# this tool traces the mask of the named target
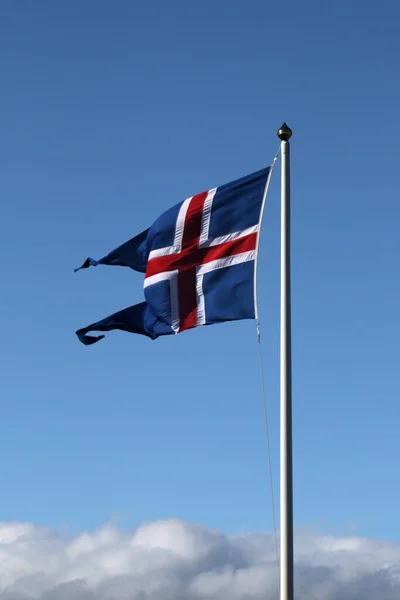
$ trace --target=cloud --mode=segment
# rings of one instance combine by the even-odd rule
[[[171,519],[146,524],[133,532],[123,531],[112,525],[107,525],[92,533],[82,533],[74,537],[61,536],[49,530],[26,523],[0,523],[0,600],[227,600],[272,600],[277,598],[277,573],[273,537],[268,534],[252,534],[227,536],[219,532],[178,520]],[[400,545],[354,537],[334,537],[300,532],[296,539],[296,600],[400,600]]]

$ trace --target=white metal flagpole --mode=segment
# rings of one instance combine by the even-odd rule
[[[294,579],[293,575],[294,565],[293,534],[293,478],[292,455],[292,384],[291,361],[291,289],[290,266],[290,145],[289,140],[293,134],[290,128],[284,123],[278,133],[281,143],[281,286],[281,326],[280,373],[280,410],[281,414],[280,437],[280,600],[294,600]]]

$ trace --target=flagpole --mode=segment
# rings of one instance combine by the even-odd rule
[[[281,143],[281,334],[280,365],[280,410],[281,414],[280,435],[280,600],[294,600],[294,580],[293,573],[294,567],[293,534],[293,477],[292,454],[292,385],[291,362],[291,292],[290,269],[290,145],[289,140],[292,135],[290,128],[284,123],[278,133]]]

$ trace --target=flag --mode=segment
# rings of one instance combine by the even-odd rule
[[[87,336],[92,331],[104,332],[116,329],[144,335],[152,339],[200,326],[228,321],[254,318],[254,269],[262,208],[272,168],[268,167],[229,183],[193,196],[167,210],[156,220],[152,226],[97,261],[89,257],[78,270],[98,265],[112,265],[129,267],[144,274],[144,291],[145,301],[115,313],[76,332],[81,342],[87,345],[97,342],[105,336]]]

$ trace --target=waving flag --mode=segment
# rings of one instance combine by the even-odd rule
[[[254,318],[254,271],[258,237],[263,205],[272,168],[269,167],[232,182],[196,195],[174,206],[160,216],[151,227],[117,248],[98,261],[88,258],[78,270],[99,264],[126,266],[145,274],[144,283],[145,302],[127,308],[75,332],[84,344],[93,344],[105,336],[87,336],[90,331],[107,331],[116,329],[142,334],[154,339],[162,335],[177,333],[194,327],[227,321]]]

